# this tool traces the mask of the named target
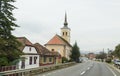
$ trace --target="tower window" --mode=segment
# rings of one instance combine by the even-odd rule
[[[54,49],[51,50],[54,51]]]
[[[66,34],[67,36],[67,31]]]
[[[63,31],[63,35],[64,37],[64,33]]]

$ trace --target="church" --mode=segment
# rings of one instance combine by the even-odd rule
[[[70,32],[71,30],[68,26],[67,18],[67,14],[65,12],[65,18],[64,25],[61,29],[61,36],[57,34],[53,37],[51,37],[53,38],[49,40],[45,45],[48,50],[49,48],[49,50],[54,52],[55,51],[60,53],[62,57],[66,57],[69,61],[70,57],[69,57],[71,52],[70,52],[72,49],[72,47],[70,43]]]

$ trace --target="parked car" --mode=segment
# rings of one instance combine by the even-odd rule
[[[83,59],[81,58],[79,58],[79,63],[82,63]]]
[[[114,64],[116,65],[120,63],[120,60],[116,59],[118,60],[114,60]]]
[[[114,59],[114,65],[118,68],[120,68],[120,60],[116,59],[115,61]]]

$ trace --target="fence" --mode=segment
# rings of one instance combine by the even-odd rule
[[[17,68],[17,66],[15,65],[11,66],[4,66],[0,67],[0,72],[8,71],[12,70],[16,70]]]
[[[41,66],[37,68],[25,69],[23,69],[19,70],[19,69],[8,71],[0,72],[0,76],[30,76],[42,73],[43,72],[50,71],[51,70],[55,70],[55,69],[67,67],[72,65],[76,63],[75,62],[71,62],[69,63],[59,64],[55,65],[57,64],[45,66]]]

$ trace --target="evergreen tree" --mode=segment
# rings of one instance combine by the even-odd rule
[[[17,41],[15,36],[13,34],[12,36],[12,31],[16,28],[14,27],[18,27],[18,25],[17,25],[13,22],[17,20],[13,17],[13,13],[12,12],[16,7],[11,4],[12,3],[16,1],[14,0],[0,0],[0,58],[1,59],[0,61],[3,61],[3,62],[7,64],[4,64],[5,65],[10,64],[10,62],[14,61],[14,60],[19,58],[21,54],[21,53],[18,48],[20,45],[21,44]],[[4,61],[2,58],[6,59]],[[1,65],[0,63],[0,66],[3,65],[2,63]],[[1,64],[2,62],[0,62]]]
[[[77,43],[76,41],[72,48],[71,55],[70,54],[71,61],[79,62],[80,52],[79,48],[77,44]]]

